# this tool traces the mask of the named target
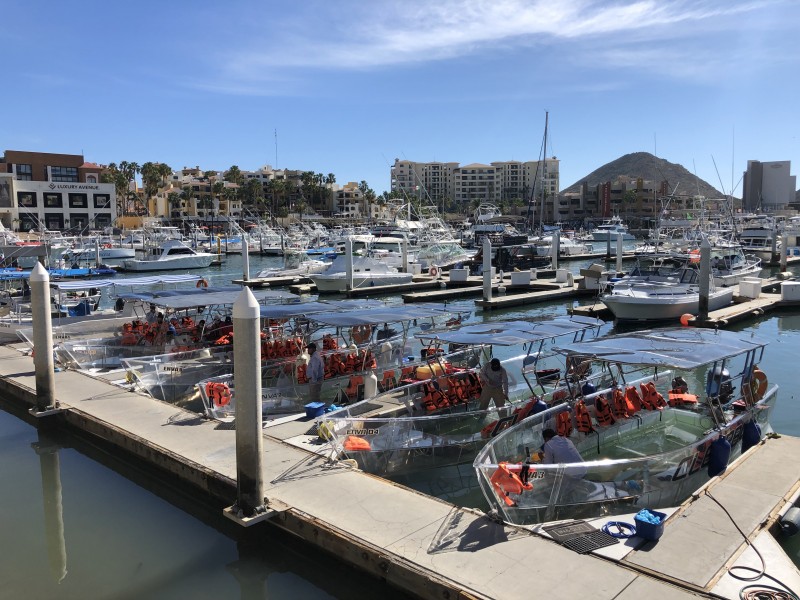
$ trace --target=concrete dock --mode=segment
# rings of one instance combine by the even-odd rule
[[[746,547],[723,512],[704,494],[678,508],[666,523],[663,537],[656,543],[636,538],[586,554],[577,554],[545,536],[540,527],[520,528],[500,524],[472,510],[461,509],[341,464],[329,464],[319,453],[322,447],[310,433],[313,423],[305,418],[277,421],[263,431],[264,477],[269,506],[275,513],[267,523],[257,524],[268,544],[270,526],[278,527],[395,586],[422,598],[489,598],[528,599],[544,590],[549,598],[591,597],[599,599],[692,598],[714,594],[732,598],[743,583],[730,580],[725,569],[733,564],[753,564]],[[164,471],[182,485],[226,507],[236,499],[235,431],[185,410],[121,388],[99,378],[70,370],[54,373],[60,412],[45,418],[50,426],[76,429],[111,443],[131,460]],[[710,483],[709,489],[732,513],[737,523],[759,548],[771,545],[764,532],[798,494],[798,470],[785,467],[800,462],[800,439],[785,436],[764,441]],[[6,400],[24,408],[36,405],[33,360],[14,345],[0,347],[0,391]],[[800,573],[796,569],[774,574],[794,589],[800,589]]]

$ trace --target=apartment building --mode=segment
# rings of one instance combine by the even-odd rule
[[[497,161],[489,164],[473,163],[462,166],[454,162],[438,162],[424,163],[395,159],[390,175],[391,191],[427,199],[437,204],[444,199],[449,198],[464,206],[476,202],[498,203],[503,200],[521,200],[528,202],[543,197],[551,206],[559,190],[559,160],[555,157],[540,161]]]
[[[114,184],[100,183],[100,175],[105,167],[85,161],[84,155],[61,154],[6,150],[0,162],[0,219],[5,227],[18,231],[43,230],[76,230],[101,229],[112,225],[116,219],[116,196]]]
[[[773,212],[777,210],[786,209],[788,204],[795,202],[796,189],[796,176],[791,175],[791,161],[783,161],[761,162],[756,160],[749,160],[743,179],[743,207],[745,211],[752,212],[758,211]]]

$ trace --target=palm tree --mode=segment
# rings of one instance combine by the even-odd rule
[[[181,213],[181,194],[174,192],[170,192],[167,198],[169,207],[171,212],[173,216],[178,216],[174,213]]]

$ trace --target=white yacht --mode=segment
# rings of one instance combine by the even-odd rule
[[[627,226],[623,223],[621,217],[615,216],[597,226],[591,233],[592,241],[606,241],[610,239],[612,242],[616,241],[618,234],[622,234],[624,240],[634,240],[636,237],[629,233]]]
[[[353,257],[353,288],[402,284],[410,283],[413,277],[412,273],[401,273],[395,268],[377,259],[366,257]],[[337,257],[324,273],[310,275],[319,292],[345,292],[348,284],[347,271],[347,257],[342,255]]]
[[[208,268],[217,255],[209,253],[197,252],[180,240],[172,239],[164,242],[143,259],[127,259],[122,261],[121,268],[127,271],[155,271],[200,268]]]
[[[325,272],[333,263],[309,258],[303,251],[297,250],[287,250],[284,254],[284,263],[283,267],[276,267],[264,269],[257,274],[256,278],[298,277],[307,277],[313,274],[317,274]]]

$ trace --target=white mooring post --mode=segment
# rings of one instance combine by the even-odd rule
[[[556,230],[552,232],[551,241],[551,266],[552,270],[557,271],[559,264],[560,242],[560,230]]]
[[[346,287],[347,291],[353,290],[353,247],[352,240],[349,236],[346,240]]]
[[[401,252],[402,270],[405,274],[409,272],[408,255],[408,244],[407,239],[403,236],[401,243]]]
[[[232,310],[234,333],[234,363],[236,367],[234,372],[236,444],[237,498],[237,506],[243,517],[251,518],[265,511],[264,485],[262,471],[263,442],[262,421],[262,390],[260,348],[260,307],[255,297],[249,288],[244,288],[233,305]]]
[[[482,252],[483,252],[483,301],[489,301],[492,299],[492,289],[491,266],[491,242],[488,236],[484,237]]]
[[[698,319],[704,321],[708,320],[710,283],[711,273],[710,266],[711,246],[708,240],[704,237],[700,246],[700,271],[699,294],[699,310]]]
[[[788,248],[787,244],[789,239],[787,235],[782,235],[781,237],[780,250],[781,254],[780,263],[780,272],[785,274],[787,266],[787,252]]]
[[[616,242],[616,272],[618,273],[622,272],[623,241],[623,237],[621,233],[617,233]]]
[[[242,248],[243,270],[243,281],[249,281],[250,277],[249,258],[249,248],[247,240],[243,234],[242,237]]]
[[[43,415],[58,409],[55,399],[54,367],[50,291],[49,285],[50,281],[49,273],[38,261],[31,272],[30,278],[32,322],[33,328],[35,380],[37,400],[35,409],[31,410],[32,414]]]

